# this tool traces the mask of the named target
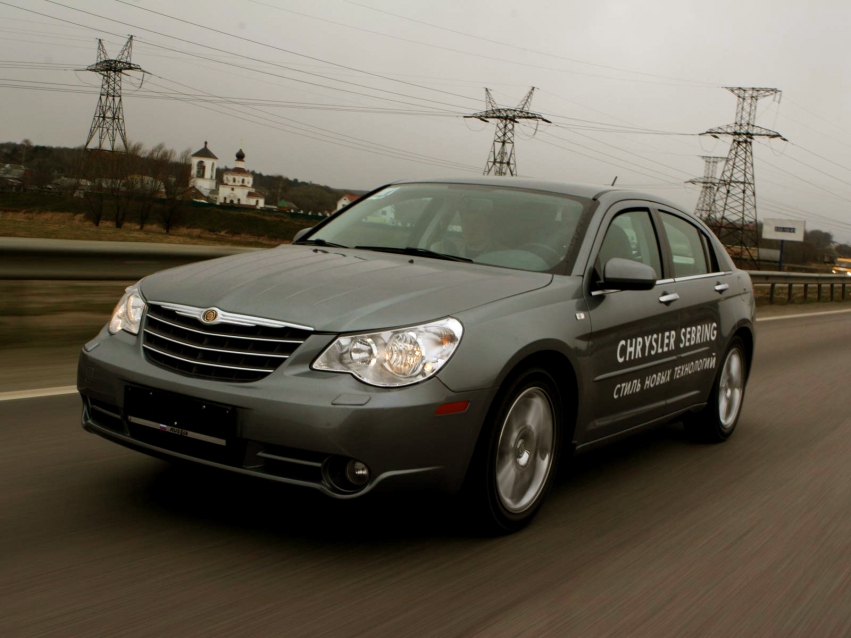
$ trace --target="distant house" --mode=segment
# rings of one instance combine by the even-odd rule
[[[14,164],[5,164],[0,166],[0,177],[12,180],[17,180],[23,189],[29,186],[32,175],[32,171],[22,165]]]
[[[152,194],[156,197],[161,198],[166,198],[165,190],[163,182],[151,177],[143,175],[131,175],[124,181],[124,189],[132,193],[139,194]]]
[[[338,211],[356,201],[361,197],[360,195],[350,194],[345,194],[338,200],[337,204],[336,211]]]
[[[23,185],[21,181],[17,179],[10,178],[4,177],[0,177],[0,191],[7,192],[19,192],[23,190]]]
[[[190,186],[179,195],[180,199],[188,201],[204,202],[209,203],[209,199],[205,193],[195,186]]]
[[[66,177],[62,177],[51,181],[51,185],[56,190],[68,193],[75,193],[90,189],[92,187],[92,183],[88,180]]]

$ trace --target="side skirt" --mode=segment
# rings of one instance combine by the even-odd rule
[[[577,445],[575,449],[575,453],[580,453],[595,449],[636,434],[640,432],[675,420],[679,417],[688,412],[693,412],[698,411],[705,407],[706,402],[690,406],[620,432],[615,433],[595,440]]]

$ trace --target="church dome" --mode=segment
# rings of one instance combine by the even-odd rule
[[[236,160],[239,161],[243,161],[245,158],[245,154],[241,148],[240,148],[238,152],[236,154]]]

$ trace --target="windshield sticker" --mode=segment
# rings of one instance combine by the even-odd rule
[[[381,199],[399,190],[399,187],[393,187],[381,191],[370,197],[369,200],[376,200]]]
[[[669,331],[621,340],[618,344],[616,352],[617,362],[622,363],[669,352],[674,350],[701,344],[717,340],[717,324],[713,322],[682,328],[679,332],[679,339],[677,343],[677,331]]]

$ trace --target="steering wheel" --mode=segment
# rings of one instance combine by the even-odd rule
[[[557,263],[561,259],[561,255],[553,248],[545,244],[539,243],[528,243],[518,247],[518,250],[524,250],[534,254],[549,264]]]

